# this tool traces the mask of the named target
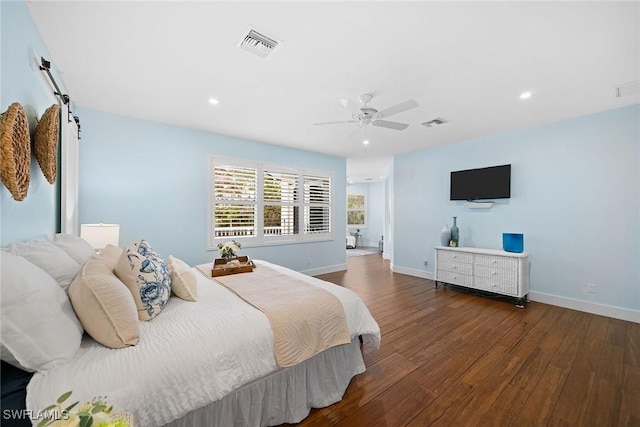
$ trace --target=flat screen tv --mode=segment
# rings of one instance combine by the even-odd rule
[[[476,200],[499,199],[510,198],[510,187],[511,165],[501,165],[492,167],[455,171],[451,172],[450,187],[450,200],[465,200],[469,201]]]

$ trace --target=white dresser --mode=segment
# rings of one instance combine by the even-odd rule
[[[451,284],[509,296],[517,299],[519,308],[525,303],[529,290],[529,266],[527,253],[514,253],[497,250],[464,247],[460,248],[455,248],[438,245],[435,249],[435,283],[437,288],[438,283]]]

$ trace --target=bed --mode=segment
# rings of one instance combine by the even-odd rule
[[[190,301],[172,296],[168,298],[160,313],[151,320],[138,322],[138,341],[116,349],[107,347],[85,332],[81,337],[78,350],[66,361],[53,368],[34,373],[27,386],[26,409],[35,414],[54,402],[63,392],[72,391],[74,401],[87,402],[99,396],[105,397],[114,408],[131,416],[136,426],[245,425],[257,426],[299,422],[307,416],[312,407],[327,407],[341,399],[352,377],[365,370],[358,337],[364,336],[377,347],[380,341],[379,327],[360,298],[350,290],[264,261],[255,261],[255,272],[240,274],[250,282],[260,270],[276,272],[302,284],[326,291],[340,302],[348,330],[348,342],[330,347],[294,365],[283,367],[277,362],[272,326],[264,313],[193,266],[190,273],[197,285],[197,301]],[[74,284],[90,265],[98,263],[99,255],[89,260],[71,283],[69,294],[74,295]],[[115,258],[111,256],[110,261],[99,260],[101,267],[112,272]],[[129,337],[115,334],[115,340],[134,342]],[[82,309],[74,305],[75,311],[81,318]]]

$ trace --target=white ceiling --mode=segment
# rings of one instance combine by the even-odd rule
[[[275,144],[347,157],[347,175],[355,181],[378,180],[392,156],[439,145],[532,126],[640,102],[639,94],[616,99],[613,87],[640,79],[640,2],[476,2],[270,1],[128,2],[28,1],[28,6],[73,102],[83,107]],[[357,99],[364,92],[375,95],[369,105],[381,109],[415,98],[420,107],[393,116],[390,120],[411,124],[404,132],[369,126],[368,136],[372,143],[365,149],[356,124],[313,126],[315,122],[349,120],[352,114],[337,101],[341,98]],[[266,60],[236,47],[249,25],[284,43]],[[439,116],[450,122],[433,129],[420,124]],[[529,100],[518,99],[522,91],[534,92]],[[207,102],[211,96],[221,101],[216,107]]]

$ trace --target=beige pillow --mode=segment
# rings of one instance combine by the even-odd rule
[[[112,269],[116,267],[115,266],[123,251],[123,249],[112,245],[107,243],[107,246],[100,252],[99,257],[100,260],[106,262]]]
[[[165,262],[149,258],[129,248],[125,248],[122,253],[115,266],[115,273],[118,277],[126,286],[129,290],[135,302],[140,320],[150,320],[156,317],[162,310],[169,299],[171,291],[170,279]]]
[[[167,262],[167,267],[170,275],[172,292],[181,299],[189,301],[196,301],[198,289],[197,280],[191,268],[183,261],[170,255]]]
[[[85,330],[98,342],[110,348],[121,348],[137,344],[139,340],[139,322],[136,305],[128,289],[114,274],[113,255],[113,251],[103,252],[95,258],[89,260],[69,287],[69,294],[73,307]],[[121,249],[112,247],[120,253]]]

